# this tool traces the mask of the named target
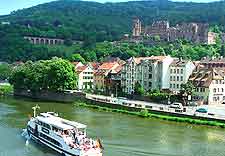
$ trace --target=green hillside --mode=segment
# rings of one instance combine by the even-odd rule
[[[23,31],[23,35],[32,35],[47,36],[63,38],[71,38],[75,40],[84,40],[90,36],[94,37],[97,41],[112,40],[117,40],[125,33],[129,33],[131,30],[132,20],[134,17],[138,17],[146,24],[151,24],[153,20],[166,19],[170,21],[172,25],[183,22],[206,22],[212,25],[219,25],[223,28],[225,25],[225,2],[203,3],[170,2],[165,0],[151,1],[144,1],[116,3],[105,3],[105,4],[94,2],[90,2],[70,0],[60,0],[58,1],[52,2],[21,10],[13,12],[9,15],[0,17],[0,21],[9,21],[14,24],[25,25],[30,25],[31,29]]]
[[[168,54],[173,56],[186,58],[199,59],[204,56],[224,55],[225,48],[221,51],[221,44],[209,46],[203,45],[193,45],[189,43],[179,41],[178,43],[153,46],[151,47],[146,47],[143,45],[128,44],[114,45],[107,42],[103,43],[103,41],[112,41],[119,40],[124,33],[131,33],[132,19],[135,17],[139,17],[145,25],[151,24],[155,20],[169,20],[172,25],[183,22],[207,22],[218,31],[225,30],[225,2],[203,3],[170,2],[166,0],[126,2],[120,3],[102,3],[68,0],[60,0],[13,12],[10,15],[0,16],[0,22],[5,22],[9,21],[11,25],[4,25],[0,24],[0,61],[9,61],[7,62],[47,59],[56,56],[72,60],[100,61],[109,55],[126,59],[132,56],[147,56],[164,54]],[[23,39],[23,36],[30,36],[34,36],[53,37],[62,38],[67,41],[74,40],[80,40],[84,41],[84,46],[76,45],[51,46],[37,45],[33,45]]]

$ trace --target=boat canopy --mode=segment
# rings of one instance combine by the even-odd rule
[[[41,113],[40,115],[36,117],[38,120],[45,123],[61,129],[66,130],[75,129],[73,128],[81,129],[85,129],[87,126],[83,124],[76,122],[67,120],[53,115],[48,113]]]

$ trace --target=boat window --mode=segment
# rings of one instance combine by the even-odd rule
[[[52,130],[55,132],[58,132],[60,130],[56,127],[52,126]]]
[[[40,133],[40,137],[41,137],[55,145],[60,146],[58,147],[62,147],[62,146],[59,142],[52,138],[42,133]]]
[[[42,131],[45,133],[49,134],[49,130],[43,127],[42,126]]]
[[[49,124],[43,123],[42,122],[42,126],[50,130],[51,128]]]

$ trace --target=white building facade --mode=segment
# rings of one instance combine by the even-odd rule
[[[87,66],[78,66],[76,69],[78,76],[78,88],[79,90],[83,90],[87,89],[85,90],[91,89],[93,88],[93,84],[94,78],[93,80],[94,75],[94,71],[93,70],[90,66],[86,65]]]
[[[169,70],[170,74],[169,85],[169,89],[174,92],[179,92],[181,89],[181,85],[187,83],[190,76],[195,69],[195,66],[193,62],[192,61],[177,59],[170,64]]]
[[[138,83],[147,91],[155,89],[168,89],[169,87],[169,66],[173,61],[175,59],[169,56],[153,56],[151,57],[141,57],[137,58],[131,57],[133,58],[128,59],[121,72],[121,84],[123,91],[124,92],[128,94],[133,94],[135,89],[135,84]]]

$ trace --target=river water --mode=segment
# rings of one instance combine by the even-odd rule
[[[21,135],[22,129],[26,127],[26,123],[28,119],[28,115],[32,113],[31,107],[39,104],[41,108],[41,111],[53,111],[57,112],[66,119],[74,120],[88,125],[88,134],[92,137],[97,137],[102,138],[105,149],[104,156],[225,156],[225,131],[224,129],[201,126],[195,126],[187,124],[163,121],[154,119],[145,119],[138,117],[116,113],[106,112],[80,107],[75,106],[71,104],[53,103],[34,102],[26,100],[9,98],[2,98],[0,101],[0,156],[57,156],[58,154],[51,150],[40,145],[31,142],[26,147],[25,140]]]

